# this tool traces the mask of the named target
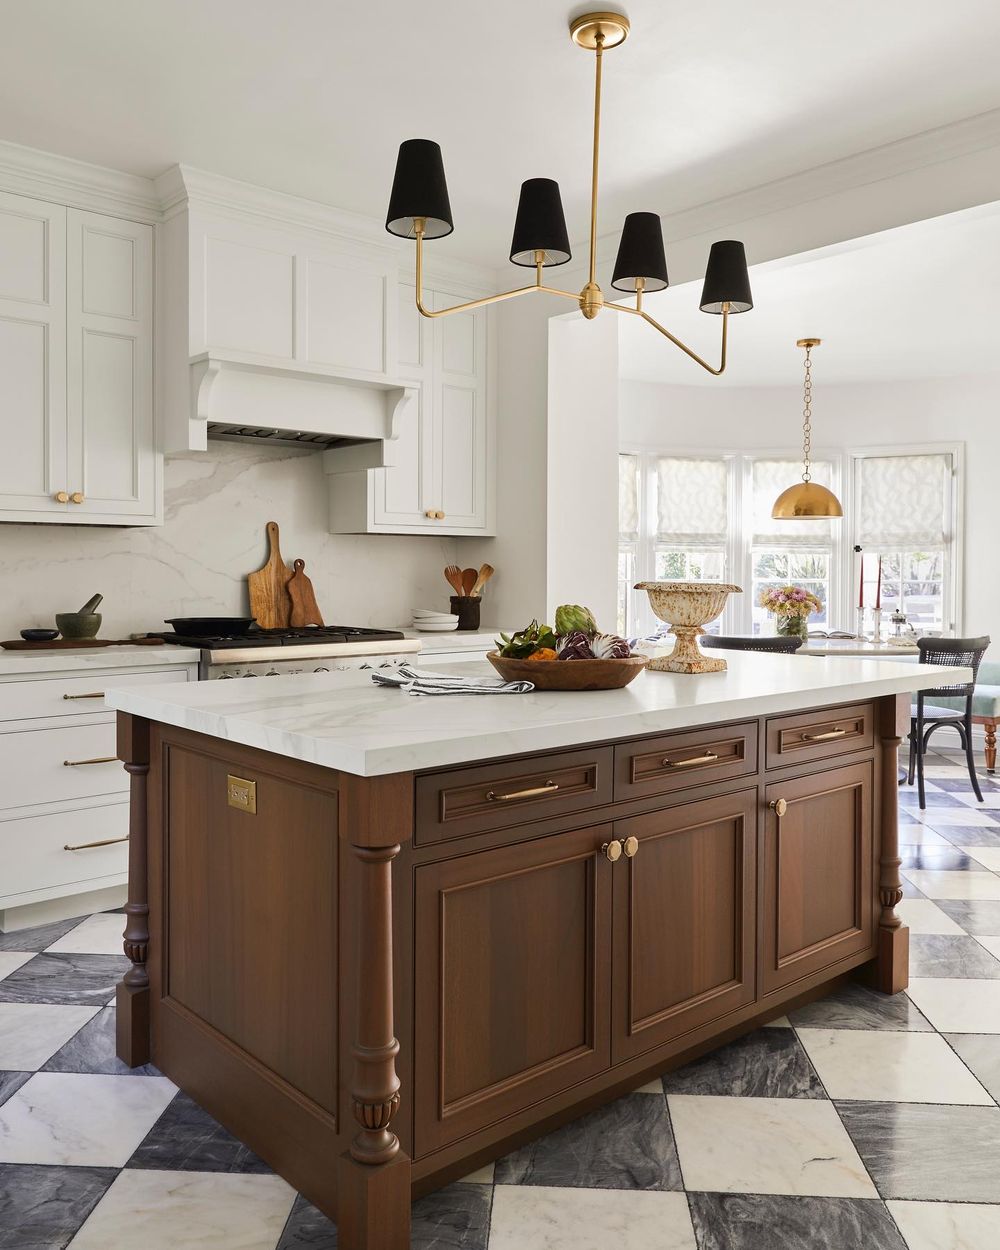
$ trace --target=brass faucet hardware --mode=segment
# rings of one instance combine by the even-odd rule
[[[623,845],[624,854],[628,858],[634,858],[639,848],[639,844],[638,839],[634,836],[629,836],[624,840]]]
[[[776,800],[772,800],[769,804],[770,809],[774,811],[776,815],[779,819],[784,816],[787,810],[787,802],[783,797]]]
[[[98,757],[73,761],[67,760],[63,760],[63,766],[70,767],[75,767],[89,765],[94,765],[112,763],[118,762],[118,757],[112,756],[110,757]]]
[[[803,734],[802,740],[808,742],[819,742],[836,739],[845,736],[848,732],[846,729],[838,727],[830,731],[818,734]]]
[[[716,762],[720,756],[710,751],[706,751],[703,755],[675,761],[665,757],[662,762],[662,766],[668,768],[685,768],[698,766]]]
[[[623,847],[621,841],[617,840],[613,840],[602,844],[601,849],[607,859],[613,863],[618,861],[622,854]]]
[[[518,791],[506,793],[498,793],[491,790],[486,793],[486,800],[493,802],[503,802],[527,799],[553,793],[559,789],[559,783],[548,780],[541,786],[533,787]]]
[[[129,841],[128,835],[121,837],[90,842],[83,844],[65,844],[63,848],[66,851],[78,851],[123,843]]]

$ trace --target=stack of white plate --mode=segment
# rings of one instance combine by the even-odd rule
[[[413,609],[413,616],[412,625],[414,629],[423,632],[449,632],[457,629],[459,618],[454,614],[437,612],[425,609]]]

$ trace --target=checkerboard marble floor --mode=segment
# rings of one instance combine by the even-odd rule
[[[927,809],[920,813],[913,790],[902,789],[903,915],[911,930],[910,991],[890,999],[857,986],[806,1007],[632,1093],[414,1204],[412,1244],[422,1250],[952,1250],[997,1250],[1000,1237],[1000,782],[982,778],[985,804],[976,803],[963,767],[950,756],[928,757]],[[126,1070],[114,1056],[114,987],[126,964],[121,952],[121,914],[100,914],[0,937],[0,1249],[11,1250],[333,1250],[336,1228],[154,1068]]]

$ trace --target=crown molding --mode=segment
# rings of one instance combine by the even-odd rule
[[[152,180],[4,141],[0,141],[0,183],[5,191],[59,203],[86,210],[152,223],[160,220],[160,207]]]

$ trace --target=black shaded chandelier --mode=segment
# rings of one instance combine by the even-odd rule
[[[660,219],[654,212],[634,212],[625,218],[611,283],[613,289],[635,295],[635,306],[607,300],[596,280],[597,214],[602,66],[603,52],[624,42],[631,28],[627,16],[614,12],[597,12],[575,18],[569,28],[573,43],[596,54],[588,282],[577,294],[543,284],[543,269],[567,263],[572,257],[558,183],[548,178],[530,178],[521,185],[509,259],[513,264],[535,269],[535,283],[435,311],[423,305],[423,243],[450,234],[454,228],[440,145],[429,139],[408,139],[400,145],[385,226],[391,234],[416,240],[416,306],[423,317],[438,318],[538,292],[576,301],[585,318],[592,319],[604,308],[641,317],[711,374],[720,375],[726,367],[729,316],[753,309],[744,245],[731,239],[712,243],[700,303],[701,312],[722,316],[721,358],[718,368],[708,363],[643,309],[643,294],[666,289],[668,280]]]

